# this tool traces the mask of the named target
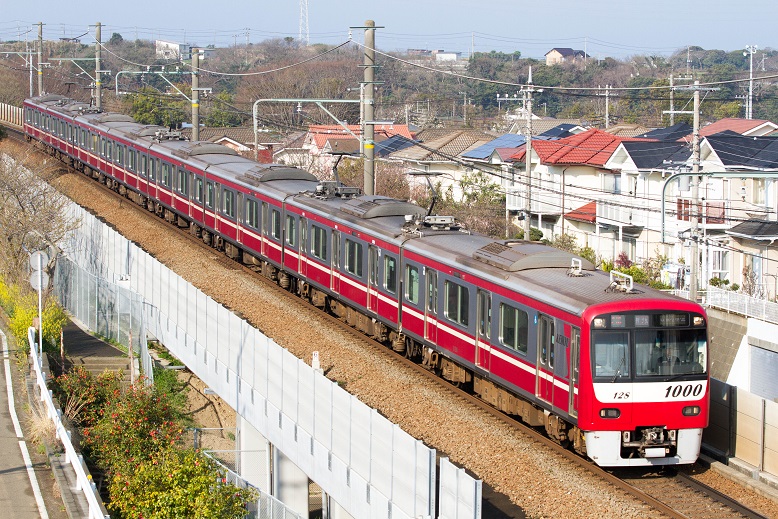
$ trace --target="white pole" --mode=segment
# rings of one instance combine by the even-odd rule
[[[43,278],[42,273],[42,254],[38,254],[38,280],[39,284],[38,291],[38,297],[39,331],[39,362],[43,363],[42,362],[42,295],[42,288],[43,290],[42,282]]]

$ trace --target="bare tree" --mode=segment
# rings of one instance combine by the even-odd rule
[[[47,183],[59,170],[59,163],[49,158],[42,158],[31,148],[4,142],[0,148],[0,241],[3,245],[0,249],[0,274],[10,283],[18,283],[26,277],[29,254],[36,250],[48,249],[58,243],[66,234],[77,226],[78,222],[67,216],[65,210],[70,201]],[[53,267],[53,253],[52,262],[46,267],[50,272]]]

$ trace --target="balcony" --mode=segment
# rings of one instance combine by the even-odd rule
[[[545,215],[558,215],[562,213],[562,199],[561,194],[547,191],[534,187],[530,194],[531,200],[531,213]],[[524,211],[526,208],[526,194],[523,186],[514,188],[506,188],[506,210],[511,211]]]

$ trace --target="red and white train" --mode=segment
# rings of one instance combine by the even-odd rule
[[[53,154],[197,236],[237,260],[260,266],[266,276],[428,367],[454,383],[468,384],[485,401],[536,426],[543,426],[549,435],[605,467],[692,464],[699,455],[703,428],[708,424],[709,391],[706,316],[700,305],[645,287],[631,287],[631,278],[598,271],[587,261],[556,249],[523,241],[499,241],[463,230],[449,217],[425,215],[425,210],[411,203],[380,196],[367,196],[331,181],[321,182],[304,170],[276,164],[260,164],[237,155],[232,149],[212,143],[178,140],[163,127],[139,125],[126,115],[93,112],[89,106],[56,95],[28,99],[24,105],[24,129],[28,138],[45,144]]]

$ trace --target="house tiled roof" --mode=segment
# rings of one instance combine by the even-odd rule
[[[328,140],[335,138],[334,136],[342,136],[342,138],[350,139],[354,138],[352,134],[359,136],[361,133],[361,125],[346,125],[351,133],[347,132],[341,125],[310,125],[308,131],[308,136],[306,140],[320,150],[323,148]],[[407,125],[397,124],[395,125],[374,125],[374,133],[376,136],[381,135],[385,137],[390,137],[394,135],[401,135],[409,139],[414,139]]]
[[[546,132],[563,124],[570,124],[572,128],[585,126],[583,122],[579,119],[567,119],[545,118],[540,118],[532,120],[532,134],[537,136],[545,133]],[[510,132],[520,134],[524,131],[523,129],[526,125],[524,120],[512,123]]]
[[[590,223],[595,223],[596,219],[596,201],[591,201],[576,209],[565,214],[566,219],[580,221]]]
[[[485,160],[498,148],[511,148],[516,148],[525,142],[525,136],[521,135],[508,133],[490,141],[482,145],[468,151],[462,154],[463,159],[464,158],[479,160]]]
[[[435,139],[428,139],[424,137],[435,135],[424,131],[419,133],[418,139],[422,142],[418,145],[407,148],[391,154],[392,158],[407,160],[430,161],[448,161],[466,151],[492,140],[493,136],[484,132],[469,130],[449,130]]]
[[[636,137],[649,131],[650,129],[644,126],[636,124],[617,124],[602,131],[621,137]]]
[[[686,144],[666,142],[635,141],[623,142],[624,148],[628,153],[637,168],[643,170],[662,168],[667,160],[675,164],[686,162],[691,155],[691,150]]]
[[[254,135],[253,128],[249,127],[201,127],[199,132],[201,141],[209,141],[214,142],[219,139],[226,137],[241,144],[253,146],[254,140]],[[258,137],[260,143],[278,142],[283,139],[279,134],[275,133],[261,132]],[[181,130],[183,136],[191,140],[192,128],[188,127]]]
[[[756,169],[778,169],[778,137],[748,137],[727,132],[706,137],[707,143],[714,151],[725,166],[739,166]]]
[[[724,118],[700,128],[700,136],[705,137],[717,134],[728,130],[743,135],[748,135],[760,127],[770,126],[777,128],[775,124],[768,120],[735,118]],[[678,140],[691,141],[692,137],[691,132]]]
[[[646,138],[669,142],[676,141],[692,132],[693,128],[687,123],[679,123],[668,127],[655,129],[637,136],[641,138]]]
[[[554,141],[538,140],[533,139],[532,144],[533,152],[538,155],[542,163],[549,164],[585,164],[593,166],[603,166],[621,142],[636,140],[616,136],[597,129],[592,129],[585,132],[567,138]],[[523,146],[518,152],[511,157],[514,160],[523,160],[526,150]]]
[[[726,231],[727,234],[739,237],[748,238],[756,240],[771,240],[778,239],[778,222],[774,221],[756,220],[748,220],[732,227]]]

